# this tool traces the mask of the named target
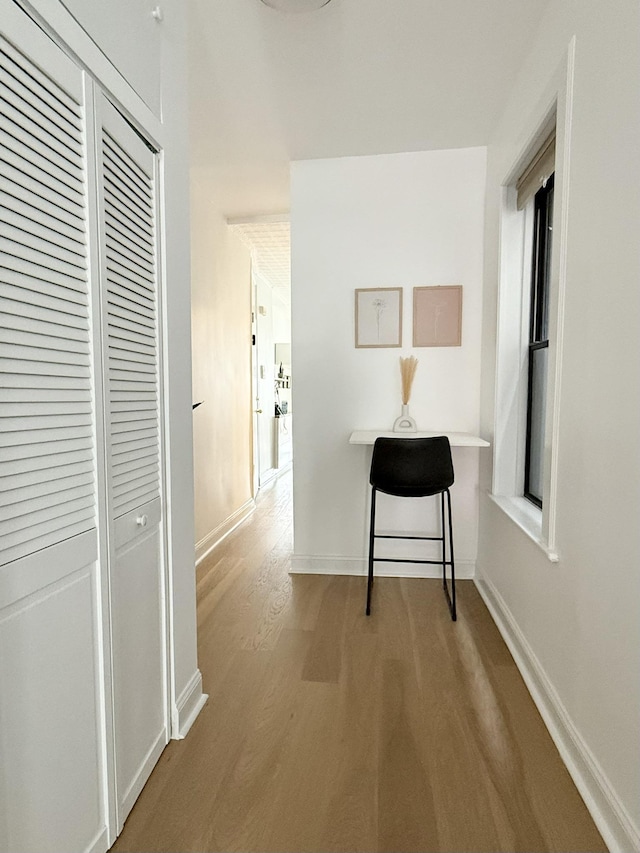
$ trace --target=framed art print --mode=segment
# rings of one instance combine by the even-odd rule
[[[462,296],[462,285],[452,285],[450,286],[439,286],[417,287],[413,289],[413,347],[448,347],[461,346]]]
[[[402,288],[367,288],[355,290],[355,348],[394,347],[400,347],[402,343]]]

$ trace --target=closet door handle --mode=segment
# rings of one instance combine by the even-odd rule
[[[148,520],[148,516],[145,514],[141,515],[136,518],[136,523],[138,526],[143,528],[146,527]]]

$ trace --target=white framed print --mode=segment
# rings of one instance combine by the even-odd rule
[[[364,288],[355,290],[355,348],[400,347],[402,343],[402,314],[403,290],[400,286],[396,288]]]

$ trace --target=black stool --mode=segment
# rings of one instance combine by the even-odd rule
[[[456,621],[455,577],[450,489],[454,481],[454,474],[449,440],[445,435],[426,438],[377,438],[374,444],[370,477],[370,483],[372,487],[366,615],[370,615],[374,562],[403,562],[442,565],[443,586],[450,610],[452,620]],[[376,491],[396,496],[407,497],[418,497],[440,495],[441,513],[441,536],[385,535],[375,533]],[[383,558],[374,556],[374,539],[407,539],[440,541],[442,546],[442,560],[430,560]],[[446,560],[445,514],[445,493],[447,498],[450,560]],[[447,584],[446,565],[451,566],[451,593]]]

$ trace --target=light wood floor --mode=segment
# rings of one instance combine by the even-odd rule
[[[291,537],[291,482],[287,475],[261,496],[257,512],[210,555],[198,569],[199,663],[210,698],[185,741],[171,741],[132,812],[113,850],[124,851],[397,851],[606,851],[605,847],[546,730],[509,653],[471,581],[459,582],[459,621],[453,625],[438,580],[376,579],[371,618],[364,617],[365,578],[320,576],[289,576]]]

